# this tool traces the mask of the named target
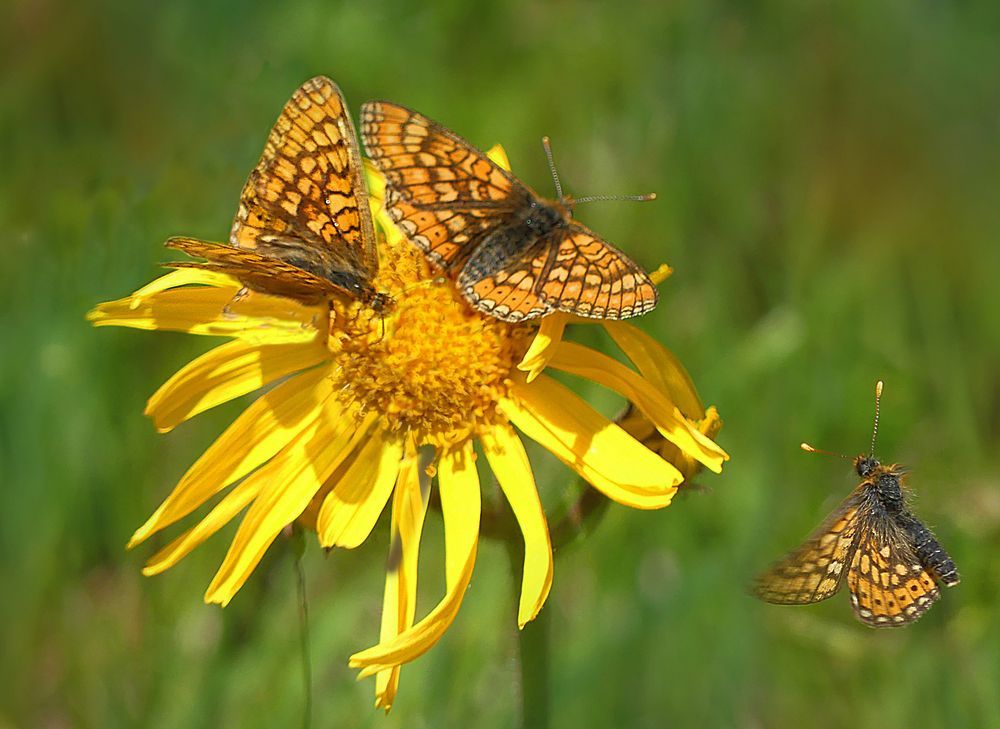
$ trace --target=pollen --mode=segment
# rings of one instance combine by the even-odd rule
[[[454,284],[443,279],[425,279],[406,282],[393,296],[395,302],[380,313],[355,303],[343,310],[334,309],[328,343],[333,353],[335,377],[340,381],[341,397],[359,417],[372,411],[380,414],[384,431],[412,434],[418,442],[446,448],[466,442],[503,419],[496,404],[505,397],[534,332],[529,326],[515,326],[478,313],[455,294]]]

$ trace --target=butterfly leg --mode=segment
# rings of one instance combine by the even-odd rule
[[[250,293],[250,289],[244,285],[243,287],[239,289],[233,297],[225,306],[222,310],[222,317],[228,319],[235,319],[238,315],[230,308],[234,305],[246,299]]]

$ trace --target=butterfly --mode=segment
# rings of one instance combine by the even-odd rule
[[[203,262],[170,262],[168,267],[205,269],[225,273],[239,280],[246,289],[294,299],[306,304],[317,304],[341,295],[360,301],[379,312],[392,304],[387,294],[375,290],[372,283],[378,269],[376,240],[354,127],[341,91],[331,79],[320,76],[307,81],[294,92],[271,131],[260,160],[245,182],[227,246],[188,237],[170,237],[165,246],[207,260]]]
[[[385,210],[404,233],[432,261],[456,276],[457,288],[475,309],[505,321],[516,322],[560,311],[591,318],[622,319],[649,312],[657,304],[658,292],[646,273],[627,256],[571,217],[573,201],[561,195],[555,202],[544,199],[454,132],[412,110],[382,100],[362,105],[361,134],[368,156],[386,178]]]
[[[883,465],[872,455],[860,455],[852,461],[861,483],[802,545],[779,561],[757,579],[753,589],[756,596],[764,601],[780,604],[808,604],[827,599],[838,591],[846,578],[854,612],[860,621],[874,627],[902,626],[915,621],[940,597],[940,584],[950,587],[960,583],[956,566],[932,533],[907,507],[904,488],[905,470],[897,464]],[[878,400],[883,385],[879,381],[876,391],[876,429],[878,420]],[[803,443],[803,449],[816,452],[814,448]]]

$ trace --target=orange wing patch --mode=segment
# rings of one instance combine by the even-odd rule
[[[901,531],[891,528],[883,530],[872,529],[862,536],[852,559],[847,579],[852,605],[858,618],[867,624],[878,627],[907,625],[920,617],[940,596],[940,590],[930,573],[923,567]]]
[[[645,313],[655,306],[658,293],[645,272],[625,255],[570,218],[569,199],[552,202],[543,199],[455,133],[416,112],[388,102],[373,102],[363,105],[361,133],[369,156],[386,177],[386,211],[406,236],[435,263],[457,275],[458,288],[476,309],[506,321],[521,321],[558,310],[591,318],[622,319]]]

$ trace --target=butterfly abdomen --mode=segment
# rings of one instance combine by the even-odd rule
[[[924,524],[911,514],[908,513],[898,520],[901,527],[911,536],[916,554],[921,564],[941,582],[950,587],[958,584],[960,580],[956,565],[931,532]]]

